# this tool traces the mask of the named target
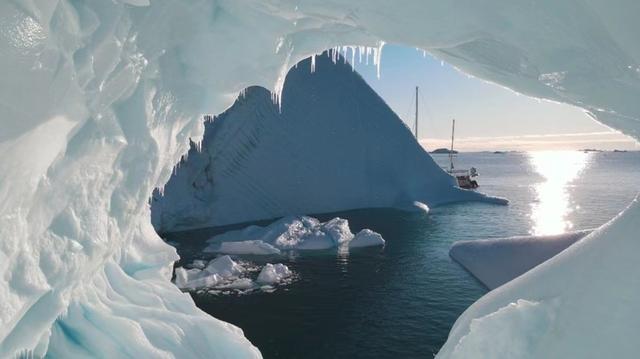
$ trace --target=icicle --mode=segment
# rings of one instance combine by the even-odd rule
[[[380,79],[380,72],[381,62],[382,48],[384,47],[385,43],[384,41],[380,41],[378,47],[373,49],[374,59],[374,64],[376,67],[377,74],[377,78]]]
[[[193,142],[193,145],[197,152],[200,153],[202,152],[202,145],[204,137],[203,135],[202,137],[201,137],[195,141],[191,141]],[[188,152],[185,156],[185,161],[188,157]]]
[[[280,70],[280,73],[277,79],[272,96],[272,101],[278,105],[279,112],[281,110],[281,99],[285,81],[286,75],[288,71],[288,66],[291,54],[290,51],[284,64]]]
[[[316,56],[315,54],[311,56],[311,73],[315,73],[316,65]]]
[[[355,71],[355,62],[356,52],[356,48],[357,47],[353,46],[351,48],[352,53],[351,54],[351,62],[352,70]]]

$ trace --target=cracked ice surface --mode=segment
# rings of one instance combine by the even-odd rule
[[[0,98],[0,357],[26,352],[54,357],[116,356],[165,357],[260,356],[237,328],[212,318],[196,308],[190,298],[169,282],[170,268],[178,255],[152,231],[147,200],[153,188],[165,184],[176,162],[188,149],[189,136],[198,141],[202,134],[201,114],[223,112],[243,89],[251,84],[279,90],[289,67],[305,57],[336,46],[360,45],[379,49],[383,41],[419,47],[473,75],[527,94],[580,106],[602,122],[639,140],[640,97],[638,2],[593,0],[548,2],[455,0],[451,1],[316,0],[102,1],[24,1],[0,3],[0,67],[4,69]],[[640,207],[636,200],[622,215],[548,262],[482,298],[461,316],[439,356],[448,358],[471,351],[493,357],[509,357],[509,343],[519,344],[512,352],[535,357],[624,357],[640,351],[639,343],[630,339],[640,321],[635,305],[640,301],[637,229]],[[486,335],[496,322],[510,323],[512,330]]]

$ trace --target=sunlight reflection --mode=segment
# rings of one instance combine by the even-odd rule
[[[543,181],[534,185],[537,197],[537,202],[533,203],[531,217],[533,224],[531,232],[535,235],[543,235],[560,234],[572,229],[573,225],[569,218],[569,214],[575,209],[571,204],[569,190],[571,183],[579,177],[581,172],[587,165],[590,159],[590,154],[576,151],[541,151],[539,152],[529,152],[529,158],[530,162],[535,171],[543,177]]]

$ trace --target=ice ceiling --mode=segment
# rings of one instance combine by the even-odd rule
[[[336,46],[352,46],[365,54],[387,42],[419,47],[473,75],[530,95],[580,106],[606,124],[640,140],[640,22],[640,2],[632,0],[491,1],[473,0],[242,0],[175,1],[167,0],[88,1],[17,0],[0,2],[0,125],[0,358],[23,353],[67,358],[76,356],[141,357],[260,356],[237,328],[208,316],[168,281],[171,265],[177,257],[174,249],[163,243],[150,226],[148,199],[153,188],[164,185],[180,156],[188,150],[188,139],[202,137],[201,114],[223,112],[245,86],[259,85],[278,90],[289,67],[305,57]],[[640,206],[636,201],[620,216],[546,264],[484,297],[460,317],[439,356],[536,357],[620,357],[640,349],[630,337],[639,330],[640,316],[633,308],[640,300],[640,277],[636,255],[640,250],[637,234]]]

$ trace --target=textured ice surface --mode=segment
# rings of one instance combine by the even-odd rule
[[[306,216],[289,216],[276,221],[265,227],[251,226],[239,230],[230,231],[214,237],[207,241],[209,245],[205,248],[204,252],[218,252],[232,254],[278,254],[282,250],[319,250],[337,248],[376,246],[384,245],[385,242],[381,235],[368,229],[364,229],[354,236],[349,227],[348,221],[341,218],[335,218],[323,223],[314,218]]]
[[[538,236],[524,236],[484,240],[456,241],[449,252],[450,256],[464,267],[490,289],[494,289],[507,282],[517,277],[559,253],[577,241],[589,234],[593,230],[583,230],[558,235]]]
[[[195,307],[192,300],[169,281],[175,250],[161,241],[150,225],[149,193],[168,181],[174,165],[188,149],[190,136],[197,143],[203,134],[202,113],[218,114],[230,107],[240,91],[252,84],[279,90],[290,67],[304,58],[334,46],[353,45],[347,51],[379,49],[383,41],[419,47],[472,75],[503,85],[525,94],[580,106],[596,119],[639,140],[640,136],[640,21],[640,3],[634,0],[533,1],[442,0],[346,0],[148,1],[66,1],[15,1],[0,2],[0,66],[3,70],[0,97],[0,358],[26,352],[53,357],[243,357],[260,355],[236,327],[216,320]],[[638,333],[640,292],[639,241],[640,204],[636,201],[619,217],[540,266],[483,297],[459,318],[439,356],[452,358],[463,337],[466,343],[504,348],[516,338],[524,341],[530,357],[634,357],[640,348],[632,333]],[[505,323],[521,322],[508,332],[492,333],[471,328],[474,318],[494,318]],[[520,299],[536,304],[533,316],[525,305],[501,312]],[[518,357],[507,350],[488,357]]]
[[[152,205],[152,222],[157,230],[164,232],[276,218],[287,215],[334,212],[358,208],[389,207],[409,209],[415,201],[431,206],[465,200],[497,201],[477,192],[461,190],[414,139],[412,134],[399,118],[342,57],[326,53],[315,57],[313,73],[310,58],[299,63],[287,74],[280,105],[273,103],[274,94],[261,87],[251,87],[225,113],[206,123],[203,142],[191,146],[186,160],[182,161],[160,195],[156,191]]]

